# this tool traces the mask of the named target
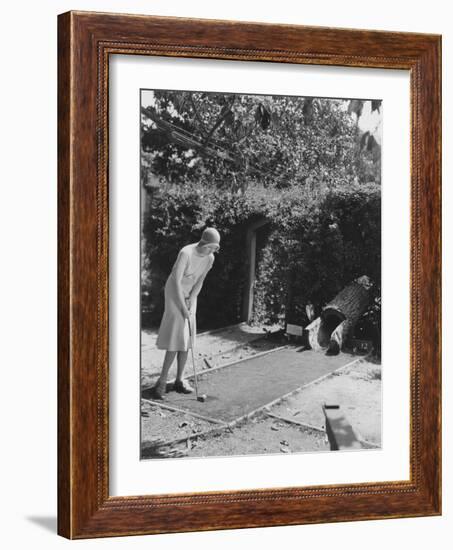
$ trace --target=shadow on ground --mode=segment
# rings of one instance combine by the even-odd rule
[[[28,516],[26,519],[31,522],[50,532],[55,533],[57,532],[57,516]]]

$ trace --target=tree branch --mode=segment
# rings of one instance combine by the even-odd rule
[[[216,122],[213,127],[210,131],[204,142],[204,143],[207,147],[209,141],[214,133],[220,126],[224,121],[228,114],[231,113],[231,107],[233,106],[235,99],[235,98],[234,94],[232,100],[230,104],[227,108],[222,109],[218,120]]]
[[[202,132],[200,132],[204,135],[208,134],[207,133],[207,130],[204,123],[199,115],[199,114],[194,101],[193,98],[193,94],[190,94],[190,101],[196,118],[202,128],[201,127]]]

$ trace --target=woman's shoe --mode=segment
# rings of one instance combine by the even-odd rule
[[[186,380],[181,380],[179,381],[175,381],[174,384],[173,388],[176,392],[181,393],[188,394],[193,392],[194,390]]]
[[[165,387],[163,388],[157,384],[148,390],[146,390],[147,395],[146,397],[151,399],[160,400],[164,400],[165,398],[164,394],[165,392]]]

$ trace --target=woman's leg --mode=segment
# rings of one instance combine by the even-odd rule
[[[177,353],[179,353],[175,351],[171,351],[167,350],[164,359],[162,370],[156,385],[164,391],[165,391],[166,384],[168,375],[168,373]]]
[[[181,381],[183,376],[183,374],[187,360],[188,355],[188,351],[178,351],[177,354],[177,374],[176,379],[177,381]]]
[[[177,359],[177,374],[174,387],[177,392],[182,393],[192,393],[193,389],[191,385],[186,380],[182,380],[184,370],[187,360],[188,355],[189,351],[179,351]]]

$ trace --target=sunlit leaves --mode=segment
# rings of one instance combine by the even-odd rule
[[[322,185],[342,185],[346,182],[362,181],[363,176],[379,182],[379,167],[373,157],[363,170],[362,156],[369,153],[369,149],[360,147],[360,134],[355,121],[363,106],[358,99],[350,101],[279,96],[259,96],[193,92],[156,91],[153,109],[156,115],[188,133],[202,145],[196,149],[196,158],[184,158],[184,148],[173,140],[170,132],[159,132],[144,120],[142,124],[142,145],[144,150],[155,153],[155,161],[148,169],[156,175],[173,182],[190,180],[198,181],[200,185],[214,185],[218,188],[241,192],[253,182],[279,189],[303,185],[309,176]],[[373,104],[374,110],[379,108],[378,102]]]

